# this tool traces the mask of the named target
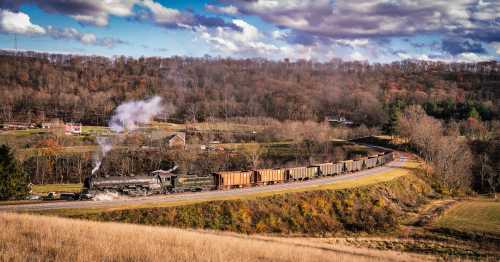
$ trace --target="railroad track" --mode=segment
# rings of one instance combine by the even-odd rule
[[[61,201],[12,205],[6,205],[0,206],[0,211],[22,211],[33,212],[63,209],[98,208],[111,208],[125,206],[131,206],[160,203],[168,203],[210,200],[227,197],[241,197],[263,193],[283,192],[289,190],[300,190],[332,184],[342,181],[356,180],[365,177],[379,175],[392,170],[399,169],[405,162],[407,158],[401,158],[393,161],[387,165],[357,172],[338,176],[320,178],[301,182],[296,182],[286,183],[264,186],[252,187],[228,190],[221,190],[190,193],[185,193],[166,195],[159,195],[144,197],[120,197],[115,199],[96,201]]]

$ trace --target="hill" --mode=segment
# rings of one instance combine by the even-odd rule
[[[112,59],[104,57],[35,53],[14,53],[3,51],[0,56],[0,102],[3,106],[0,122],[16,120],[36,122],[51,118],[80,122],[84,124],[105,125],[113,109],[123,101],[158,95],[172,103],[168,107],[171,118],[181,121],[203,122],[215,118],[250,117],[268,117],[283,120],[322,120],[326,117],[343,116],[355,123],[363,123],[369,126],[381,126],[387,119],[393,104],[399,107],[403,103],[424,105],[429,114],[442,118],[466,119],[471,113],[479,114],[482,120],[498,119],[500,110],[498,106],[499,93],[496,87],[500,80],[498,61],[473,64],[432,62],[428,61],[403,61],[390,64],[375,64],[334,61],[327,63],[318,63],[305,61],[289,62],[276,62],[256,59],[250,60],[175,57],[169,58],[150,57],[144,58],[117,57]]]

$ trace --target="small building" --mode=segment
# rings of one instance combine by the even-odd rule
[[[65,127],[65,133],[66,135],[75,134],[81,134],[82,132],[82,125],[80,124],[76,124],[68,123],[70,124],[65,124],[64,129]]]
[[[170,148],[185,148],[186,144],[186,138],[185,133],[181,132],[174,132],[165,137],[165,145]]]
[[[54,119],[48,122],[44,122],[41,124],[43,129],[59,128],[63,126],[64,124],[63,122],[57,119]]]
[[[352,121],[348,120],[344,117],[333,117],[335,118],[331,118],[327,119],[330,125],[335,126],[341,126],[339,125],[348,126],[352,126],[355,124]]]

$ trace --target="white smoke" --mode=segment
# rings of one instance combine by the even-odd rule
[[[94,201],[110,201],[120,199],[128,199],[128,198],[116,192],[104,192],[102,193],[98,193],[91,199]]]
[[[112,149],[112,142],[110,138],[108,137],[97,137],[96,139],[98,144],[99,144],[100,151],[97,151],[94,155],[94,167],[92,170],[92,174],[94,174],[100,167],[102,163],[102,160],[107,153]]]
[[[135,101],[127,102],[122,104],[116,108],[115,113],[111,119],[109,123],[109,127],[115,132],[132,131],[137,129],[138,125],[148,123],[153,117],[157,115],[163,111],[163,107],[161,104],[161,97],[156,96],[149,99],[140,101]]]
[[[121,133],[124,131],[133,131],[137,129],[140,124],[145,124],[151,121],[156,116],[161,113],[164,109],[161,103],[162,99],[159,96],[155,96],[149,99],[137,101],[132,101],[123,103],[116,108],[114,114],[109,122],[110,129],[115,133]],[[91,174],[93,174],[98,171],[102,163],[102,160],[108,152],[112,149],[113,145],[112,140],[107,137],[97,137],[97,142],[99,145],[100,150],[95,153],[94,158],[94,167]]]

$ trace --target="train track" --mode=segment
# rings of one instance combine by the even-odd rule
[[[0,206],[0,211],[20,211],[35,212],[62,209],[99,208],[112,208],[126,206],[131,206],[161,203],[171,203],[191,201],[200,201],[228,197],[240,197],[262,193],[266,193],[281,192],[289,190],[298,190],[312,188],[325,185],[333,184],[340,181],[347,181],[381,174],[396,169],[400,169],[406,160],[405,158],[397,159],[386,165],[353,173],[331,177],[320,178],[301,182],[295,182],[271,185],[245,188],[228,190],[210,191],[191,193],[186,193],[167,195],[159,195],[144,197],[120,197],[115,199],[96,201],[61,201],[13,205],[6,205]]]

